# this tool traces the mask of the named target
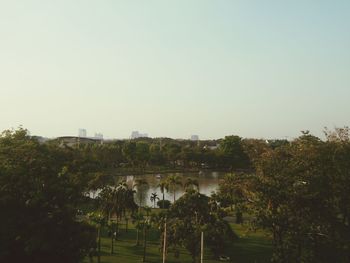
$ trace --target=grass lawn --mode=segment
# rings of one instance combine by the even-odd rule
[[[232,243],[228,243],[226,246],[226,255],[230,256],[232,263],[258,263],[269,262],[272,250],[270,240],[262,231],[254,232],[248,232],[248,227],[243,225],[231,224],[231,226],[239,237],[239,238]],[[101,260],[102,263],[123,263],[142,262],[143,250],[143,237],[140,233],[140,246],[135,246],[136,242],[136,231],[132,225],[129,225],[129,229],[127,233],[121,225],[119,238],[114,245],[114,254],[110,255],[111,241],[106,232],[103,232],[103,236],[101,240],[101,251],[102,249]],[[161,252],[159,249],[159,234],[157,230],[153,229],[149,232],[147,246],[146,262],[153,263],[157,263],[162,262]],[[180,249],[180,258],[175,258],[173,253],[169,252],[166,263],[190,263],[192,262],[190,254],[185,249]],[[221,262],[214,258],[209,249],[207,249],[205,255],[204,262],[209,263]],[[83,263],[89,263],[89,259],[87,257]],[[97,262],[97,258],[94,256],[94,262]]]
[[[270,237],[267,236],[266,232],[260,230],[255,232],[249,230],[248,225],[230,224],[235,233],[238,235],[239,239],[228,245],[230,246],[226,249],[230,252],[226,253],[231,257],[232,262],[237,263],[266,263],[270,261],[272,254],[272,246]]]

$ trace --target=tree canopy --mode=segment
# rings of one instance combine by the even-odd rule
[[[95,230],[83,222],[78,222],[76,218],[77,212],[77,206],[83,197],[82,188],[80,184],[79,175],[72,172],[69,168],[69,164],[61,155],[58,149],[53,149],[46,145],[42,145],[27,135],[27,131],[23,129],[15,131],[5,131],[0,138],[0,209],[1,213],[0,222],[0,262],[80,262],[94,244]]]

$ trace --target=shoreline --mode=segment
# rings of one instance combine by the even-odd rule
[[[182,169],[167,168],[165,169],[143,169],[145,170],[137,169],[128,169],[124,170],[118,169],[106,171],[106,173],[116,176],[128,176],[147,175],[152,174],[156,175],[158,174],[163,175],[161,174],[180,173],[190,173],[211,172],[219,172],[228,173],[232,172],[235,173],[250,172],[248,171],[232,171],[228,169],[224,169],[206,168]]]

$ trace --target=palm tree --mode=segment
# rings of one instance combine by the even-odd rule
[[[141,178],[140,179],[136,179],[134,185],[133,184],[134,189],[136,186],[138,193],[139,191],[140,196],[139,203],[139,209],[141,209],[142,200],[143,198],[142,199],[143,195],[143,191],[142,193],[144,187],[148,186],[148,182],[145,179]]]
[[[150,207],[146,206],[143,209],[143,210],[146,214],[146,216],[140,215],[140,217],[137,225],[140,230],[142,229],[143,231],[143,257],[142,262],[145,262],[146,260],[146,253],[147,235],[147,231],[151,226],[151,221],[152,216],[151,213],[152,211]]]
[[[147,219],[149,217],[152,210],[151,207],[145,206],[143,209],[146,214]]]
[[[90,223],[91,223],[96,226],[97,230],[97,262],[100,263],[101,261],[101,231],[103,224],[104,226],[105,219],[103,215],[103,214],[94,212],[96,213],[89,213],[88,216]]]
[[[136,244],[138,247],[139,243],[139,232],[141,228],[139,227],[140,223],[140,220],[142,220],[143,216],[140,214],[142,201],[142,194],[143,189],[141,188],[146,188],[144,187],[148,186],[148,182],[145,179],[141,178],[140,179],[136,179],[134,184],[133,187],[136,187],[140,195],[139,202],[139,215],[136,215],[135,219],[136,221],[137,238],[137,242]]]
[[[142,223],[142,219],[143,221],[144,217],[142,213],[139,212],[133,215],[132,216],[133,223],[135,224],[136,232],[136,246],[139,246],[139,233],[143,226]]]
[[[199,193],[199,185],[198,180],[190,178],[187,178],[185,183],[184,186],[184,187],[186,191],[191,190],[196,188],[196,189]]]
[[[116,227],[115,231],[117,235],[116,236],[116,240],[119,232],[119,221],[122,217],[123,215],[125,216],[127,210],[131,209],[131,207],[129,207],[130,203],[130,196],[128,195],[127,194],[128,186],[125,180],[119,182],[116,188],[116,200],[114,200],[118,203],[115,205],[116,221]],[[133,195],[132,197],[131,197],[133,202]]]
[[[147,236],[147,231],[151,226],[150,222],[148,218],[147,218],[143,220],[143,235],[144,239],[143,246],[143,257],[142,262],[146,262],[146,252]]]
[[[125,180],[120,181],[117,185],[117,188],[120,189],[127,189],[128,187],[128,186]]]
[[[99,194],[98,199],[100,208],[103,213],[107,218],[109,221],[113,211],[115,210],[115,203],[116,205],[115,199],[116,195],[115,194],[115,188],[109,187],[110,186],[105,186],[101,191]]]
[[[156,200],[159,200],[159,198],[157,194],[158,193],[152,193],[150,199],[151,202],[153,202],[153,205],[154,209],[155,207]]]
[[[126,224],[126,233],[128,229],[128,215],[127,211],[130,214],[134,214],[138,207],[134,200],[134,195],[136,191],[132,189],[127,185],[125,181],[121,181],[123,182],[119,183],[118,188],[120,192],[122,200],[121,201],[122,205],[120,209],[119,217],[117,217],[118,221],[120,220],[122,216],[124,217]]]
[[[111,236],[111,248],[110,253],[113,254],[114,254],[114,241],[115,241],[117,236],[114,234],[117,233],[117,226],[118,222],[117,225],[115,222],[111,221],[109,221],[107,226]]]
[[[111,254],[115,253],[114,252],[114,235],[116,223],[112,222],[111,218],[114,213],[118,213],[119,208],[120,204],[119,195],[118,191],[116,187],[105,186],[102,190],[99,195],[100,208],[107,219],[107,224],[109,231],[111,234]]]
[[[175,204],[176,196],[176,189],[180,186],[182,186],[182,181],[180,176],[178,175],[169,175],[171,176],[167,177],[167,182],[169,190],[173,191],[173,194],[174,202]]]
[[[162,194],[162,200],[163,200],[162,204],[162,208],[164,209],[165,193],[166,190],[168,193],[169,188],[168,190],[168,185],[167,181],[163,179],[164,180],[161,180],[158,186],[159,188],[160,186],[160,190]]]
[[[122,217],[126,215],[126,211],[128,210],[133,212],[137,207],[134,201],[134,191],[128,188],[128,186],[125,181],[120,181],[117,186],[113,187],[108,186],[104,187],[99,195],[101,209],[108,219],[108,223],[111,234],[111,254],[115,253],[114,252],[114,239],[117,240],[117,235],[114,237],[114,233],[118,234],[119,230],[119,221]],[[116,223],[112,222],[111,216],[116,215]]]
[[[131,189],[128,187],[125,191],[125,208],[131,212],[132,214],[137,210],[138,206],[135,202],[134,199],[134,195],[136,192],[135,190]],[[126,216],[126,214],[124,211],[124,216]]]

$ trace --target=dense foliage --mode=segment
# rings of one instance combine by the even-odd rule
[[[286,263],[299,262],[350,262],[350,228],[349,224],[350,206],[349,198],[350,188],[350,149],[349,130],[346,128],[327,133],[327,140],[323,141],[305,132],[297,139],[274,148],[261,147],[261,144],[257,144],[256,151],[251,151],[256,173],[252,175],[245,175],[239,174],[227,176],[221,185],[216,197],[222,206],[235,206],[237,212],[243,207],[254,216],[255,227],[265,228],[271,232],[274,246],[274,252],[273,261]]]
[[[65,155],[59,149],[44,145],[40,145],[37,141],[30,138],[25,130],[21,129],[15,132],[5,131],[0,138],[0,258],[0,262],[79,262],[94,244],[95,230],[88,225],[77,221],[76,217],[78,204],[83,198],[83,186],[78,174],[71,171],[69,162]]]
[[[49,141],[50,144],[64,146],[69,149],[79,152],[93,169],[97,167],[101,170],[128,168],[142,172],[147,168],[166,168],[173,169],[177,168],[186,169],[212,168],[230,170],[242,169],[246,170],[251,168],[251,164],[245,150],[245,145],[250,141],[237,136],[227,136],[223,139],[217,140],[189,141],[191,140],[176,140],[168,138],[141,138],[130,140],[119,140],[107,141],[103,144],[90,142],[85,144],[68,145],[58,139]]]
[[[266,153],[257,164],[257,177],[253,185],[255,203],[254,208],[257,218],[257,224],[272,231],[275,248],[274,260],[278,262],[350,262],[350,232],[349,219],[350,205],[349,201],[350,179],[350,146],[349,141],[336,140],[324,142],[306,133],[288,145]]]
[[[168,212],[163,215],[163,221],[160,221],[160,227],[164,232],[164,221],[167,217],[167,246],[176,250],[176,247],[183,247],[187,249],[192,256],[193,262],[198,262],[200,252],[201,232],[203,232],[206,246],[211,248],[215,255],[219,255],[222,251],[225,239],[230,238],[226,233],[230,233],[228,230],[228,226],[223,219],[224,214],[223,212],[210,197],[204,195],[195,190],[188,190],[185,194],[176,201],[171,207]]]

